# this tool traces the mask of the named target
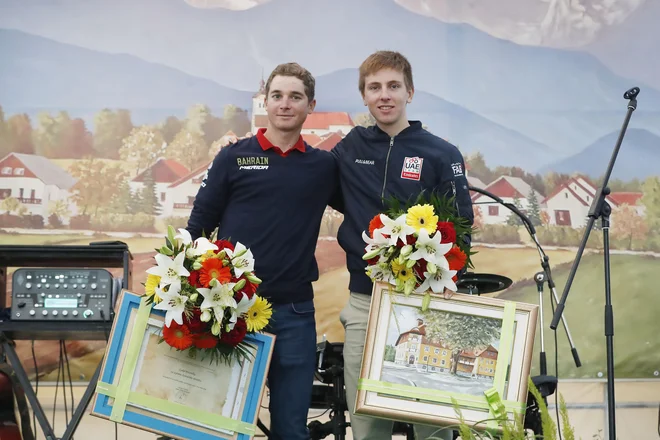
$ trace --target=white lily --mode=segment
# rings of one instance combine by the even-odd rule
[[[436,232],[433,237],[429,237],[428,230],[421,228],[415,246],[416,250],[407,258],[414,260],[424,259],[428,262],[436,263],[434,264],[439,265],[442,259],[447,260],[444,256],[452,247],[452,243],[441,243],[441,236],[440,232]]]
[[[168,256],[159,253],[155,255],[155,259],[158,265],[147,270],[147,273],[161,277],[161,281],[160,286],[162,287],[176,282],[180,282],[180,277],[186,277],[190,275],[190,272],[183,266],[185,255],[182,251],[173,259]]]
[[[193,259],[196,257],[203,255],[209,251],[214,251],[218,249],[217,245],[210,242],[207,238],[203,237],[199,237],[194,241],[192,245],[186,249],[186,253],[187,257]]]
[[[242,293],[242,298],[237,304],[236,308],[232,309],[232,314],[229,320],[228,326],[231,331],[234,327],[237,320],[237,318],[247,313],[254,303],[256,302],[257,296],[253,295],[251,300],[245,293]]]
[[[182,228],[178,229],[179,233],[174,238],[181,244],[185,246],[192,244],[192,238],[190,232],[185,229]]]
[[[382,234],[389,235],[388,241],[390,245],[396,245],[399,238],[405,245],[407,242],[406,237],[414,233],[415,229],[406,223],[406,214],[400,215],[396,220],[392,220],[387,216],[383,214],[380,214],[380,219],[384,226],[378,230]]]
[[[392,283],[395,279],[391,271],[386,264],[377,264],[373,265],[366,266],[366,272],[371,279],[375,281],[380,281],[388,283]]]
[[[434,275],[425,270],[424,274],[425,278],[423,282],[415,291],[417,293],[421,293],[426,291],[430,288],[435,293],[443,293],[446,288],[453,291],[457,291],[457,287],[455,283],[452,279],[457,272],[456,270],[449,270],[448,264],[439,264]]]
[[[254,271],[254,260],[252,252],[248,249],[241,243],[237,241],[234,251],[227,249],[227,253],[229,257],[234,268],[234,272],[235,277],[239,278],[243,273],[250,272]]]
[[[389,240],[381,233],[381,229],[376,229],[373,233],[374,237],[373,239],[368,236],[364,230],[362,233],[362,237],[364,241],[367,245],[365,248],[365,255],[363,258],[369,259],[374,257],[380,253],[385,248],[389,247]]]
[[[233,288],[235,283],[220,284],[215,279],[211,281],[211,288],[198,288],[197,291],[204,296],[204,300],[200,306],[201,311],[211,310],[215,316],[217,321],[222,321],[224,313],[226,307],[236,308],[237,306],[234,296]]]
[[[185,309],[185,305],[187,301],[187,297],[180,294],[181,284],[179,280],[169,285],[168,291],[164,291],[159,287],[155,288],[156,294],[163,300],[153,307],[157,309],[166,311],[165,321],[168,328],[171,324],[173,320],[181,326],[183,323],[183,314]]]

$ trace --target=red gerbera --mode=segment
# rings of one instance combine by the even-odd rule
[[[457,246],[453,246],[450,250],[445,256],[448,261],[450,270],[461,270],[465,265],[467,261],[467,255],[461,250]]]
[[[456,231],[453,223],[450,222],[441,221],[437,223],[437,229],[441,234],[441,243],[456,243]]]
[[[215,252],[216,254],[226,248],[230,249],[232,251],[236,250],[234,246],[230,241],[226,240],[217,240],[213,243],[219,248]]]
[[[384,225],[381,220],[380,218],[380,214],[375,215],[369,224],[369,233],[371,237],[372,239],[374,230],[382,228]]]
[[[218,342],[218,338],[209,332],[204,332],[206,333],[201,333],[194,336],[193,343],[196,348],[203,349],[210,349],[215,348]]]
[[[244,319],[239,318],[236,323],[234,327],[230,332],[221,334],[220,341],[227,344],[235,347],[243,340],[247,332],[247,325]]]
[[[189,276],[188,277],[188,281],[192,287],[203,287],[200,283],[200,272],[196,270],[192,270]]]
[[[222,284],[229,282],[231,279],[231,271],[229,267],[223,267],[222,259],[214,258],[209,258],[202,263],[199,279],[203,286],[204,287],[209,287],[209,284],[212,279],[217,279]]]
[[[186,325],[180,325],[174,321],[172,321],[170,327],[163,326],[163,338],[167,344],[179,350],[184,350],[192,346],[193,342],[193,338],[189,329]]]

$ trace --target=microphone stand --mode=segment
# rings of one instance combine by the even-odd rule
[[[578,249],[577,254],[567,280],[561,300],[558,305],[552,321],[550,327],[555,330],[565,307],[566,300],[591,231],[597,218],[601,218],[603,238],[605,297],[606,302],[604,315],[605,319],[604,333],[606,337],[607,353],[608,425],[608,435],[611,440],[616,439],[615,422],[614,375],[613,343],[614,327],[613,310],[611,301],[609,232],[611,207],[605,199],[610,194],[610,190],[607,186],[632,113],[637,107],[637,96],[641,90],[637,87],[633,87],[624,93],[624,99],[629,100],[627,113],[604,177],[603,183],[596,193],[588,214],[588,221],[583,238]]]
[[[547,373],[547,368],[545,364],[545,354],[543,336],[543,307],[542,294],[543,284],[546,280],[557,304],[559,301],[549,262],[549,258],[542,248],[537,237],[535,228],[530,219],[524,214],[512,203],[505,202],[499,197],[485,190],[475,187],[469,186],[469,191],[473,191],[487,196],[510,210],[520,218],[535,244],[540,257],[543,272],[535,274],[535,278],[539,292],[539,302],[541,321],[541,344],[542,348],[541,365],[541,375],[543,376]],[[576,367],[581,367],[581,362],[566,320],[562,315],[561,320],[569,342]],[[539,274],[543,279],[539,280]],[[548,392],[547,396],[553,393]],[[543,390],[539,389],[540,393]]]

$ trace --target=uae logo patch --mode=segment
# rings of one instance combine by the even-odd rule
[[[405,157],[403,165],[401,174],[401,178],[406,179],[419,181],[421,177],[423,158],[417,157]]]

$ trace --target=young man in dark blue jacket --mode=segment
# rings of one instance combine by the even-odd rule
[[[347,254],[347,264],[350,275],[350,298],[339,317],[345,329],[344,361],[346,394],[349,407],[353,439],[364,440],[391,438],[393,421],[354,414],[355,404],[373,285],[365,271],[366,263],[362,258],[366,246],[361,233],[368,230],[370,220],[385,209],[383,200],[394,197],[404,203],[423,190],[434,191],[441,195],[455,196],[458,213],[473,222],[473,211],[466,178],[463,157],[456,147],[422,128],[421,122],[407,120],[406,107],[412,100],[414,92],[411,66],[405,57],[397,52],[379,51],[369,56],[359,68],[359,87],[364,103],[376,121],[376,125],[368,128],[355,127],[332,151],[338,161],[344,205],[344,220],[338,232],[338,241]],[[445,439],[453,438],[450,430],[438,431],[438,428],[418,425],[415,430],[417,440],[432,436]]]
[[[196,197],[187,228],[193,239],[212,232],[218,226],[218,237],[239,241],[251,250],[255,259],[255,274],[263,280],[258,292],[273,304],[272,321],[265,330],[277,335],[268,376],[268,385],[270,392],[271,440],[306,440],[310,437],[306,425],[311,399],[316,360],[316,332],[312,282],[318,279],[319,274],[314,254],[323,213],[328,203],[341,212],[342,208],[330,200],[338,193],[338,179],[336,163],[331,154],[305,144],[301,135],[302,125],[315,106],[315,80],[309,72],[296,63],[279,65],[271,74],[265,86],[268,126],[253,136],[223,148],[213,161]]]

